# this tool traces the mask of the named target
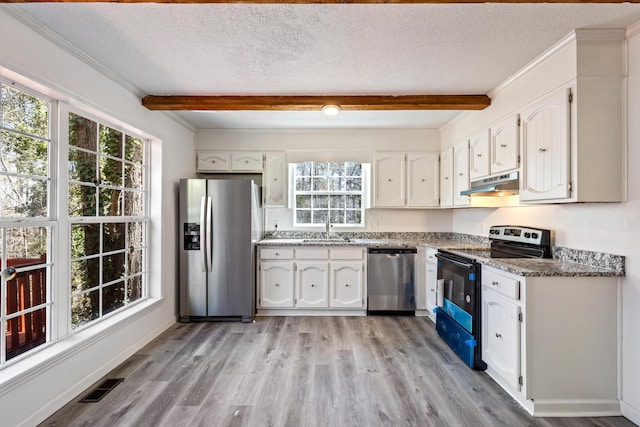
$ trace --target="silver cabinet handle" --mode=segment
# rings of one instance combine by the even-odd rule
[[[495,281],[493,281],[492,284],[494,286],[498,286],[499,284],[499,282]]]
[[[482,154],[477,154],[477,157],[482,157]]]
[[[547,151],[547,149],[545,148],[540,148],[539,151],[541,153],[543,153]]]
[[[505,144],[500,144],[500,147],[505,148],[508,146]]]
[[[495,334],[496,338],[502,338],[502,335],[498,333]]]
[[[275,286],[278,287],[280,286],[279,283],[276,283]]]

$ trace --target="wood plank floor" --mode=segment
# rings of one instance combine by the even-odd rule
[[[83,394],[45,421],[41,426],[299,426],[311,427],[316,426],[510,426],[635,426],[623,417],[589,418],[532,418],[484,373],[468,369],[437,336],[433,323],[425,318],[397,316],[370,316],[363,317],[261,317],[254,324],[231,323],[206,323],[176,324],[108,375],[108,377],[123,377],[124,381],[98,403],[78,403]]]

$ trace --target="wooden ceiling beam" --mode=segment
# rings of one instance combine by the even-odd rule
[[[326,105],[338,105],[341,110],[476,110],[482,110],[490,105],[490,98],[485,95],[440,95],[362,96],[161,96],[147,95],[142,100],[142,105],[151,110],[204,110],[237,111],[245,110],[262,111],[314,111],[319,110]]]
[[[640,3],[640,0],[0,0],[0,3],[89,3],[152,3],[175,4],[218,4],[229,3],[236,4],[240,3],[251,4],[463,4],[486,3],[527,3],[531,4],[542,3],[563,3],[586,4],[591,3],[608,4],[631,3]]]

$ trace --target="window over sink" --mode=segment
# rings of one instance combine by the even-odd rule
[[[328,214],[331,225],[356,227],[364,226],[364,219],[365,199],[367,184],[367,164],[355,162],[321,162],[307,161],[290,165],[293,170],[292,176],[294,197],[293,216],[293,226],[325,226]]]

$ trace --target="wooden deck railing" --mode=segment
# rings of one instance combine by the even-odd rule
[[[21,259],[15,258],[7,260],[7,267],[20,268],[29,266],[42,265],[42,268],[17,273],[15,277],[7,282],[7,315],[9,316],[14,313],[45,303],[47,290],[46,281],[46,253],[38,259]],[[46,307],[7,320],[6,343],[7,352],[6,359],[8,360],[28,350],[46,342]]]

